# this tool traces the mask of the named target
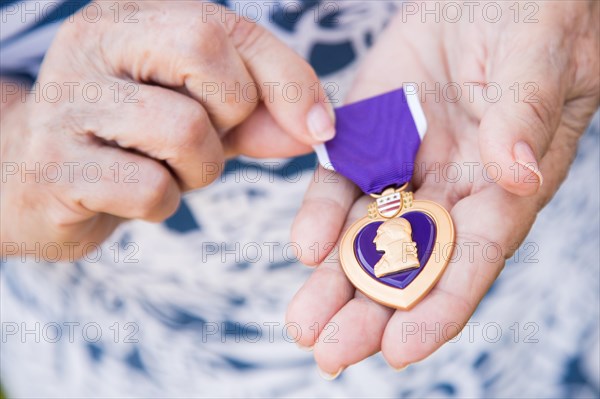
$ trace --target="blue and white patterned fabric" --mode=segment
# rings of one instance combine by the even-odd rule
[[[569,177],[552,202],[541,213],[525,244],[509,263],[462,334],[426,360],[398,373],[390,369],[379,354],[345,371],[339,379],[328,383],[319,377],[311,354],[299,350],[283,332],[285,306],[312,271],[295,262],[287,240],[291,223],[311,176],[316,159],[310,155],[272,169],[248,158],[231,162],[224,177],[205,189],[186,196],[177,214],[163,225],[135,221],[124,224],[103,245],[98,259],[89,259],[72,264],[22,263],[17,259],[2,263],[0,284],[2,332],[0,380],[9,397],[430,397],[598,397],[600,392],[599,339],[600,298],[599,253],[599,118],[597,114],[582,143]],[[265,24],[313,64],[325,83],[334,82],[342,89],[332,95],[340,101],[349,86],[358,62],[391,15],[391,2],[342,2],[334,15],[324,12],[314,19],[318,1],[303,1],[294,21],[273,15]],[[6,10],[16,1],[2,2],[1,72],[34,75],[64,13],[51,14],[48,21],[18,25],[4,19]],[[228,6],[242,8],[244,2],[229,2]],[[70,8],[82,6],[85,2],[71,2]]]

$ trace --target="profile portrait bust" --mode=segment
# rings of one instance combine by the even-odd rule
[[[416,244],[412,239],[412,228],[410,222],[403,218],[394,218],[386,221],[378,228],[376,236],[373,241],[376,245],[376,250],[386,252],[374,267],[374,274],[379,278],[395,273],[419,267],[419,263]]]

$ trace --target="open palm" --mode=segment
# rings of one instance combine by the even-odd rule
[[[539,210],[549,201],[565,177],[576,152],[577,142],[599,103],[598,19],[597,5],[565,3],[540,4],[535,24],[515,23],[512,16],[494,24],[481,20],[474,23],[422,23],[419,17],[393,20],[365,60],[347,101],[351,102],[392,90],[406,83],[417,83],[428,124],[428,130],[417,157],[413,186],[416,198],[437,201],[449,210],[455,223],[457,249],[441,279],[428,296],[409,311],[396,311],[374,302],[355,290],[344,274],[330,243],[335,243],[348,225],[364,215],[369,202],[352,183],[339,175],[332,184],[322,169],[308,191],[292,231],[292,238],[303,250],[300,257],[305,264],[320,265],[294,298],[288,309],[287,321],[298,323],[304,331],[312,331],[317,324],[321,337],[303,333],[299,342],[300,346],[314,347],[314,355],[321,370],[332,377],[347,367],[381,350],[391,367],[400,368],[427,357],[462,329],[497,276],[529,231]],[[335,339],[323,339],[334,330],[327,327],[328,323],[335,324]],[[314,243],[321,247],[322,253],[315,258]]]

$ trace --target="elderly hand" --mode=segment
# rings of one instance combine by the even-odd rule
[[[91,243],[101,243],[123,219],[137,218],[161,222],[176,210],[182,192],[205,186],[218,176],[225,157],[242,153],[253,156],[280,157],[310,152],[312,145],[334,137],[332,110],[313,70],[303,59],[261,27],[211,3],[183,1],[179,2],[147,1],[115,3],[99,1],[63,24],[45,58],[33,93],[22,97],[3,81],[2,151],[3,169],[1,196],[3,257],[33,250],[38,258],[74,260]]]
[[[292,230],[292,239],[302,247],[301,260],[308,264],[321,264],[297,294],[288,308],[288,321],[299,323],[302,331],[313,331],[316,325],[323,332],[316,341],[314,334],[302,334],[300,346],[314,347],[314,356],[321,370],[333,378],[344,368],[380,351],[392,368],[400,368],[425,358],[458,333],[469,319],[510,256],[526,236],[540,210],[552,197],[565,177],[576,152],[577,142],[599,104],[599,24],[598,2],[538,2],[533,10],[521,8],[517,23],[514,3],[502,3],[503,18],[497,23],[486,21],[475,11],[475,22],[471,24],[465,14],[458,24],[443,20],[437,24],[431,14],[423,24],[420,15],[399,14],[388,27],[365,60],[348,98],[351,102],[385,92],[409,82],[418,83],[429,128],[416,160],[417,166],[425,165],[430,173],[418,168],[413,180],[416,198],[438,201],[451,212],[457,232],[456,243],[463,254],[452,259],[441,279],[430,293],[410,311],[395,311],[372,301],[354,289],[342,271],[334,251],[324,260],[346,225],[365,215],[368,198],[358,199],[359,191],[340,175],[334,185],[322,169],[307,193]],[[458,165],[461,173],[445,179],[439,170],[450,164]],[[490,257],[481,251],[490,243],[502,249],[501,257]],[[419,334],[402,334],[406,322],[418,326]],[[320,243],[321,253],[315,258],[314,242]],[[538,19],[536,23],[523,23],[526,16]],[[336,330],[334,341],[323,336]],[[420,334],[438,330],[446,334]],[[424,90],[437,91],[437,98]],[[337,327],[324,329],[331,322]]]

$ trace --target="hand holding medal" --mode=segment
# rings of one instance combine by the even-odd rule
[[[399,309],[409,309],[430,290],[440,277],[449,260],[454,247],[454,227],[450,216],[442,206],[430,201],[413,201],[412,193],[406,190],[414,170],[414,161],[420,142],[426,131],[426,120],[420,105],[416,87],[405,88],[345,106],[336,111],[337,133],[334,139],[316,148],[320,163],[326,169],[337,171],[357,184],[363,191],[377,199],[368,207],[368,215],[352,225],[345,234],[340,245],[340,262],[348,278],[357,289],[376,302]]]
[[[363,62],[348,99],[347,111],[386,96],[394,97],[400,93],[389,91],[414,81],[419,87],[419,99],[427,119],[427,132],[419,148],[419,119],[411,109],[417,134],[402,135],[403,144],[367,136],[340,146],[349,150],[340,164],[334,144],[325,144],[330,163],[338,174],[319,168],[292,229],[292,240],[301,246],[300,261],[318,267],[288,307],[287,320],[298,323],[303,331],[313,331],[316,325],[320,335],[303,334],[298,344],[312,348],[320,369],[332,378],[351,365],[381,351],[387,362],[397,369],[424,359],[461,331],[509,258],[523,241],[542,206],[551,198],[568,172],[577,142],[598,105],[597,57],[592,59],[585,54],[597,54],[598,36],[572,32],[575,26],[597,31],[586,3],[565,3],[541,4],[538,24],[450,24],[394,19]],[[386,119],[385,128],[406,129],[412,125],[404,120],[388,121],[408,113],[404,111],[386,115],[363,113],[356,127]],[[534,81],[538,88],[535,104],[514,100],[510,87]],[[455,246],[452,256],[442,254],[432,260],[428,240]],[[503,96],[495,102],[485,101],[482,88],[490,82],[503,88]],[[439,92],[450,84],[463,88],[462,98],[450,102]],[[493,163],[502,172],[494,182],[484,177],[480,168]],[[440,169],[449,164],[458,165],[459,175],[450,180],[440,176]],[[414,162],[421,168],[417,173],[401,169]],[[410,181],[415,194],[411,204],[408,189],[401,186]],[[435,225],[435,239],[427,235],[427,224]],[[470,99],[467,83],[478,82]],[[563,17],[566,12],[577,16],[576,23]],[[469,165],[479,166],[478,173],[470,173]],[[361,191],[379,197],[361,196]],[[315,258],[315,247],[322,249]],[[497,40],[501,36],[514,41]],[[563,76],[577,76],[572,81]]]

